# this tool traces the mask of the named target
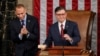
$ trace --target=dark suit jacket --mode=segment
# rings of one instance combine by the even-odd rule
[[[23,38],[21,41],[18,36],[20,32],[21,28],[21,24],[18,18],[15,19],[10,22],[10,34],[11,38],[15,44],[15,50],[16,56],[23,56],[23,54],[27,53],[28,56],[35,56],[35,54],[37,50],[38,43],[38,39],[39,35],[37,34],[39,34],[38,29],[39,31],[38,27],[38,23],[35,17],[31,16],[27,14],[26,25],[26,27],[29,32],[29,36],[27,39],[26,36],[23,36]],[[25,55],[24,54],[24,56],[25,56]]]
[[[65,30],[68,31],[64,33],[67,33],[71,38],[72,36],[73,42],[71,43],[68,41],[64,39],[62,39],[60,33],[59,34],[58,22],[57,22],[51,26],[50,30],[49,31],[48,36],[44,44],[47,44],[47,46],[50,46],[52,43],[53,40],[55,46],[64,46],[62,45],[67,46],[73,46],[77,45],[77,44],[80,40],[80,35],[77,24],[74,22],[67,20],[66,19]]]

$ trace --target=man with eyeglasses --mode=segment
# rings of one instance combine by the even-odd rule
[[[55,14],[57,21],[57,22],[52,25],[49,30],[48,36],[43,45],[39,45],[38,48],[43,49],[43,50],[47,48],[45,47],[49,47],[53,44],[51,43],[54,43],[54,46],[77,46],[77,45],[80,40],[80,35],[78,27],[76,23],[66,19],[67,17],[66,9],[62,7],[57,7],[55,10]]]

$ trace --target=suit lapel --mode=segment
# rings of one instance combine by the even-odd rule
[[[15,24],[16,30],[18,32],[20,32],[21,26],[21,24],[19,20],[17,20]]]
[[[60,36],[60,30],[59,32],[58,21],[55,28],[55,33],[59,35],[56,36]]]
[[[66,32],[67,31],[66,33],[68,33],[69,27],[69,23],[66,19],[65,28]]]
[[[28,19],[28,15],[27,14],[26,23],[26,27],[29,31],[30,27],[30,21],[32,20]]]

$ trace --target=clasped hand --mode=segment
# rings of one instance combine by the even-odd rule
[[[21,35],[28,34],[28,29],[27,31],[26,26],[23,26],[23,29],[22,27],[20,33]]]

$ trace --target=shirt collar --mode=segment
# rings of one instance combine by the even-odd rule
[[[59,25],[63,24],[65,27],[66,20],[65,20],[61,23],[62,22],[58,22]]]
[[[26,21],[27,15],[25,15],[24,20],[25,21]]]
[[[26,16],[22,19],[25,21],[26,21],[27,15],[24,15]],[[20,19],[20,21],[21,21],[21,20]]]

